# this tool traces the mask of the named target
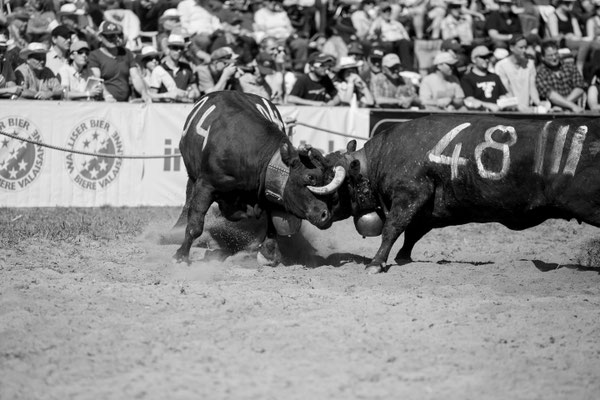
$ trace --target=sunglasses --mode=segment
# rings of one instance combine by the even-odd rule
[[[160,58],[156,56],[152,56],[154,57],[149,57],[144,59],[143,61],[145,62],[149,62],[153,61],[158,62],[160,61]]]
[[[175,51],[183,51],[185,48],[182,46],[174,46],[170,45],[172,46],[168,46],[169,49]]]
[[[90,54],[90,50],[86,49],[83,49],[75,51],[75,53],[79,54],[80,55],[88,55]]]
[[[45,62],[46,60],[46,55],[30,55],[29,58],[34,59],[40,62]]]

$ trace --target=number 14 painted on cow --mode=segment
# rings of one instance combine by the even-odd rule
[[[498,125],[487,129],[484,135],[485,141],[478,144],[474,151],[474,155],[479,175],[484,179],[499,180],[506,176],[510,167],[510,149],[517,141],[517,133],[513,126]],[[440,164],[451,165],[451,179],[455,179],[458,175],[458,168],[467,164],[468,159],[461,157],[462,143],[456,143],[451,157],[442,154],[456,136],[472,124],[464,123],[454,128],[441,138],[439,142],[427,153],[429,161]],[[586,126],[579,126],[573,136],[569,153],[563,170],[563,174],[574,175],[577,166],[588,129]],[[559,173],[565,141],[570,126],[561,126],[557,131],[551,156],[551,165],[550,172],[554,174]],[[538,139],[536,146],[534,169],[535,173],[541,175],[543,171],[544,158],[548,136],[549,121],[545,125]],[[482,153],[488,149],[502,151],[502,169],[496,172],[486,169],[481,160]],[[504,143],[496,142],[491,136],[497,131],[510,134],[510,139]]]

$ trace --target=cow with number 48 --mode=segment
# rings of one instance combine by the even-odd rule
[[[175,255],[176,261],[189,261],[190,248],[194,240],[202,234],[206,215],[212,203],[217,203],[222,216],[231,221],[237,221],[247,218],[258,218],[265,213],[268,218],[266,236],[258,254],[259,261],[265,264],[277,264],[281,258],[275,238],[276,233],[288,236],[298,231],[301,219],[305,219],[321,229],[327,229],[332,223],[330,194],[335,192],[344,179],[345,170],[339,166],[336,170],[336,177],[327,185],[323,185],[324,166],[311,157],[309,150],[298,151],[293,147],[284,130],[284,123],[278,110],[271,102],[259,96],[235,91],[223,91],[206,94],[194,106],[186,120],[179,147],[189,177],[186,192],[186,202],[176,227],[185,226],[185,239]]]
[[[416,242],[432,229],[474,222],[498,222],[513,230],[520,230],[535,226],[550,218],[574,219],[600,228],[600,118],[577,118],[532,121],[484,116],[462,116],[434,115],[398,124],[370,139],[361,150],[356,151],[356,142],[350,142],[346,153],[335,152],[326,156],[327,166],[343,166],[347,173],[346,179],[339,189],[339,202],[334,209],[334,219],[338,220],[353,216],[357,230],[364,236],[382,236],[381,246],[367,268],[370,273],[384,272],[391,247],[403,232],[405,241],[394,260],[400,265],[411,261],[411,253]]]

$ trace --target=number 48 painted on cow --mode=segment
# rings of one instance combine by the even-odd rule
[[[485,141],[478,144],[474,150],[474,156],[479,174],[483,179],[499,180],[506,176],[510,167],[510,149],[517,141],[517,133],[513,126],[498,125],[487,129],[484,135]],[[461,157],[462,143],[456,143],[451,157],[442,154],[456,136],[472,124],[464,123],[454,128],[441,138],[439,142],[428,153],[428,159],[432,162],[451,166],[451,179],[455,179],[458,175],[458,168],[467,164],[468,159]],[[587,131],[587,126],[580,126],[574,134],[566,163],[563,172],[564,174],[573,175],[579,160]],[[558,131],[551,157],[552,157],[551,173],[558,173],[562,158],[563,149],[569,126],[561,126]],[[544,127],[537,144],[535,157],[534,172],[538,174],[542,174],[546,143],[548,134],[549,121]],[[491,171],[485,168],[481,159],[483,152],[489,149],[502,151],[502,166],[500,171]],[[496,142],[492,136],[495,131],[509,133],[510,139],[504,143]]]

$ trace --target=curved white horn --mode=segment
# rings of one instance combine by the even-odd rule
[[[333,169],[335,170],[335,175],[332,181],[328,184],[324,186],[316,187],[318,186],[306,186],[312,192],[319,195],[325,195],[330,194],[337,190],[344,180],[346,176],[346,170],[341,166],[337,166]]]

